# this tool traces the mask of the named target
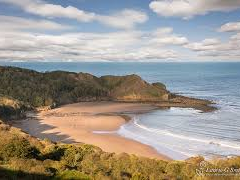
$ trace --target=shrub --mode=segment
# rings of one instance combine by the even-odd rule
[[[59,161],[62,157],[64,154],[65,148],[61,147],[57,145],[50,145],[45,153],[44,152],[43,159],[49,159]]]
[[[0,149],[0,156],[2,159],[7,160],[13,157],[18,158],[35,158],[37,157],[39,152],[36,148],[31,146],[28,140],[24,138],[16,136],[15,136],[9,140],[5,142],[0,143],[1,148]]]
[[[54,173],[51,167],[47,166],[41,161],[34,159],[23,159],[13,158],[8,162],[8,166],[7,167],[13,171],[18,172],[18,176],[22,176],[20,175],[24,173],[32,174],[32,179],[36,179],[34,177],[34,175],[43,175],[47,177],[50,177],[54,175]]]
[[[54,179],[59,180],[57,179],[61,180],[59,179],[70,180],[90,180],[90,178],[86,175],[78,171],[74,170],[66,170],[62,172],[57,175]]]
[[[176,161],[172,161],[171,163],[170,161],[166,167],[166,171],[168,175],[179,178],[180,180],[182,176],[182,170],[185,164],[185,162]]]
[[[0,179],[3,180],[51,180],[52,178],[50,176],[42,174],[32,173],[20,171],[12,170],[13,169],[4,168],[0,167]]]
[[[66,149],[62,158],[62,160],[66,166],[73,168],[76,167],[79,162],[82,161],[83,157],[83,153],[81,148],[80,147],[72,146],[71,146]]]

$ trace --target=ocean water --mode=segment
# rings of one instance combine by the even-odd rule
[[[34,62],[30,63],[16,62],[12,63],[4,62],[0,62],[0,65],[9,65],[33,69],[41,71],[63,70],[77,72],[87,72],[97,76],[108,75],[116,75],[137,74],[147,81],[152,82],[161,82],[165,83],[170,91],[184,95],[194,97],[207,99],[215,101],[219,110],[209,113],[202,113],[193,109],[173,108],[166,110],[158,110],[150,112],[146,114],[137,115],[133,115],[133,120],[121,127],[117,133],[121,135],[141,142],[152,146],[162,153],[166,154],[175,159],[184,159],[191,156],[200,155],[210,158],[216,156],[229,156],[240,155],[240,63],[215,63],[211,62],[205,63],[115,63],[46,63]]]

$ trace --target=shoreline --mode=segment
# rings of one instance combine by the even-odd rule
[[[62,106],[58,108],[37,113],[35,117],[30,117],[29,119],[23,120],[13,124],[15,126],[30,134],[31,135],[41,139],[47,138],[54,142],[75,143],[82,143],[91,144],[99,147],[104,151],[108,152],[133,154],[144,157],[160,159],[161,160],[172,160],[164,154],[160,154],[157,150],[150,146],[134,140],[126,138],[114,132],[118,130],[124,124],[131,120],[131,117],[126,114],[132,114],[145,113],[159,108],[153,105],[136,103],[101,102],[84,102],[82,103],[76,103]],[[112,133],[103,133],[106,131]],[[97,132],[104,132],[102,133],[95,133]]]

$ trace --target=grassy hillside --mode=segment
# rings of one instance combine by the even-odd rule
[[[98,148],[93,146],[84,144],[72,145],[53,143],[47,140],[41,141],[22,132],[18,129],[5,124],[0,121],[0,179],[32,179],[85,179],[110,180],[114,179],[118,180],[125,179],[143,180],[178,179],[188,180],[189,179],[207,179],[211,180],[232,179],[237,179],[239,176],[210,176],[202,177],[196,174],[196,169],[202,168],[198,164],[204,159],[200,157],[191,158],[185,161],[169,161],[169,162],[134,156],[135,155],[109,153],[105,152]],[[206,162],[209,168],[219,168],[223,169],[228,168],[240,168],[240,157],[223,160],[216,160],[211,162]]]
[[[165,87],[158,84],[153,85],[146,82],[136,75],[122,76],[105,76],[99,78],[86,73],[76,73],[59,71],[42,73],[30,70],[11,67],[0,67],[0,94],[11,97],[23,102],[28,105],[33,107],[48,106],[64,104],[83,101],[110,100],[133,101],[158,101],[167,100],[169,92],[165,88]]]
[[[126,101],[161,101],[168,100],[168,98],[169,92],[167,91],[165,86],[160,86],[157,84],[150,84],[140,78],[139,76],[135,75],[130,75],[126,76],[104,76],[100,78],[101,84],[109,90],[111,98],[115,100]]]
[[[223,180],[240,179],[237,172],[233,172],[232,176],[217,176],[210,173],[203,177],[198,175],[196,170],[201,170],[201,168],[217,169],[226,170],[230,173],[232,169],[239,170],[240,166],[240,157],[225,159],[212,160],[211,162],[206,162],[204,167],[199,164],[205,159],[199,157],[191,158],[185,161],[165,161],[139,157],[133,155],[109,153],[103,151],[97,147],[85,144],[66,145],[66,144],[53,143],[46,139],[42,141],[32,137],[18,129],[5,124],[0,120],[0,179],[32,179],[92,179],[103,180],[107,179],[111,180],[114,179],[119,180],[124,179],[145,180],[179,179],[186,180],[190,179]]]

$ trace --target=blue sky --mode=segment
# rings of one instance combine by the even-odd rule
[[[233,0],[229,1],[223,0],[138,0],[47,0],[0,0],[0,26],[2,27],[0,31],[0,60],[5,61],[105,61],[240,61],[240,0]]]

